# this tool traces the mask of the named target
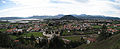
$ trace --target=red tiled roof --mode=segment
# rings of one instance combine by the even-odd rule
[[[93,42],[97,40],[93,38],[88,38],[88,40]]]
[[[14,42],[19,42],[19,40],[14,40]]]

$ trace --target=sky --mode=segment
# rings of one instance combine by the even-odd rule
[[[27,17],[35,15],[55,15],[62,14],[66,15],[71,14],[76,14],[80,15],[81,14],[96,15],[102,15],[116,17],[120,17],[120,0],[0,0],[0,17]]]

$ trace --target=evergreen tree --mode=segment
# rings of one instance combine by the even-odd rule
[[[35,38],[33,34],[31,36],[31,41],[35,41]]]
[[[64,47],[65,44],[63,40],[54,35],[49,44],[49,49],[65,49],[65,45]]]
[[[18,38],[23,45],[25,42],[25,40],[22,36]]]
[[[36,40],[33,34],[32,33],[30,40],[31,41],[31,45],[35,46],[35,40]]]
[[[104,40],[111,36],[111,35],[112,34],[107,32],[107,27],[108,26],[104,25],[103,24],[101,33],[98,37],[97,40],[100,41]]]
[[[12,42],[13,43],[10,37],[8,37],[10,36],[4,33],[0,33],[0,47],[9,47],[13,46]]]

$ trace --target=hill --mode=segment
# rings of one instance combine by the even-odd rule
[[[120,49],[120,37],[119,39],[120,35],[120,34],[116,34],[118,35],[115,35],[111,37],[110,38],[103,41],[102,41],[95,43],[87,45],[87,44],[79,46],[79,47],[73,49]]]
[[[58,14],[60,15],[50,16],[32,16],[27,18],[29,18],[40,19],[59,19],[65,15],[61,14]]]
[[[8,20],[19,19],[25,19],[22,17],[1,17],[0,20]]]
[[[100,19],[105,20],[120,20],[120,18],[116,17],[103,16],[99,15],[85,15],[87,14],[75,15],[77,14],[68,15],[58,14],[60,15],[50,16],[49,15],[47,16],[43,15],[45,16],[37,16],[25,17],[26,18],[22,17],[1,17],[0,20],[7,20],[20,19],[62,19],[62,20],[66,19],[71,20],[69,19],[74,20],[77,19],[75,20],[79,19],[82,20],[80,19],[85,19],[96,20]],[[68,18],[68,16],[69,16],[69,17]]]
[[[116,17],[105,16],[99,15],[90,15],[82,14],[80,15],[74,15],[75,17],[83,19],[93,19],[91,20],[96,19],[109,20],[120,20],[120,18]]]
[[[71,15],[66,15],[60,18],[62,20],[77,20],[79,19]]]

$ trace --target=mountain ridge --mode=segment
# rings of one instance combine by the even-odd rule
[[[49,16],[37,16],[25,17],[1,17],[0,20],[6,20],[19,19],[34,19],[32,18],[37,19],[59,19],[63,17],[64,16],[66,15],[64,15],[60,14],[62,15]],[[72,14],[72,16],[76,17],[78,19],[93,19],[91,20],[96,19],[100,19],[113,20],[120,20],[120,18],[116,17],[103,16],[99,15],[88,15],[84,14],[78,15]]]
[[[79,20],[79,19],[71,15],[66,15],[62,17],[61,16],[60,20]]]

